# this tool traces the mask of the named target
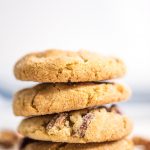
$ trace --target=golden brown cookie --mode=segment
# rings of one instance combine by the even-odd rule
[[[113,142],[97,143],[80,144],[75,144],[59,143],[46,142],[38,141],[33,141],[30,143],[24,146],[21,150],[133,150],[134,148],[133,144],[130,140],[124,139],[122,140]]]
[[[120,114],[116,113],[116,109],[103,107],[98,107],[100,108],[87,109],[58,114],[42,116],[34,117],[23,120],[19,127],[19,131],[22,135],[33,139],[47,141],[60,142],[75,143],[79,143],[100,142],[113,141],[121,139],[128,135],[131,132],[132,128],[132,124],[129,120],[129,119],[124,116]]]
[[[25,56],[17,62],[14,69],[14,73],[17,79],[22,80],[28,81],[47,82],[76,82],[95,81],[106,80],[115,78],[120,77],[124,75],[126,71],[124,63],[119,59],[114,57],[107,57],[100,55],[95,54],[85,51],[77,51],[79,52],[68,51],[54,50],[52,49],[44,52],[32,53]]]
[[[21,116],[25,116],[42,115],[55,113],[68,111],[73,110],[81,109],[89,107],[111,103],[122,101],[128,98],[130,94],[130,92],[127,88],[120,84],[114,83],[100,82],[96,83],[89,83],[67,84],[49,84],[51,83],[40,84],[32,88],[24,89],[15,94],[13,106],[15,115]]]

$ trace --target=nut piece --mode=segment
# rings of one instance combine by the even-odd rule
[[[51,134],[55,134],[59,132],[63,132],[62,131],[67,135],[70,135],[69,121],[68,120],[69,116],[68,118],[69,114],[67,113],[61,113],[59,114],[55,116],[53,116],[55,117],[51,119],[49,123],[48,123],[46,127],[47,133],[51,135]]]
[[[51,119],[46,128],[47,130],[51,129],[54,125],[57,126],[59,126],[64,125],[67,119],[68,115],[68,113],[63,113],[55,115],[53,119]]]
[[[89,113],[84,116],[83,117],[83,121],[81,125],[77,130],[78,131],[74,131],[73,135],[76,136],[80,135],[78,136],[80,137],[84,137],[86,131],[88,126],[93,118],[94,116],[94,114],[93,113]]]

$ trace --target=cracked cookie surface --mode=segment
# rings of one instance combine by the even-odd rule
[[[67,84],[52,84],[48,83],[40,84],[32,88],[25,89],[18,92],[16,94],[14,98],[13,107],[15,115],[22,116],[28,116],[41,115],[50,114],[68,111],[81,109],[85,108],[90,107],[107,104],[109,103],[113,103],[121,101],[128,99],[130,92],[131,91],[124,86],[120,84],[115,83],[103,82],[96,82],[94,83],[89,83]]]
[[[103,107],[79,110],[78,111],[66,112],[58,114],[49,115],[41,116],[34,117],[23,120],[19,127],[19,132],[23,135],[30,138],[38,140],[47,141],[59,142],[76,143],[102,142],[118,140],[123,138],[129,134],[131,132],[132,128],[132,124],[129,119],[124,116],[120,114],[118,114],[118,110],[113,107],[108,108],[103,106]]]
[[[106,80],[115,78],[123,76],[125,74],[126,70],[124,63],[119,59],[114,57],[111,57],[99,56],[96,54],[85,51],[80,51],[76,52],[56,50],[51,49],[51,50],[46,51],[44,52],[32,53],[25,56],[17,62],[14,69],[14,73],[17,79],[22,80],[28,81],[47,82],[76,82],[95,81]]]
[[[45,142],[37,141],[33,141],[30,143],[24,146],[21,150],[133,150],[134,148],[133,144],[130,140],[124,139],[122,140],[113,142],[97,143],[80,144],[75,144],[59,143]]]

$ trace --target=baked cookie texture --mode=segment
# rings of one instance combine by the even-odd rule
[[[32,142],[21,149],[22,150],[133,150],[134,148],[133,143],[129,140],[125,139],[123,140],[112,142],[100,143],[96,143],[80,144],[75,144],[59,143],[54,143],[48,142],[36,141]]]
[[[81,109],[89,107],[97,106],[106,104],[113,103],[125,100],[130,96],[130,90],[124,86],[120,84],[117,83],[99,82],[91,83],[84,83],[60,84],[56,84],[46,83],[40,84],[32,88],[25,89],[18,92],[16,94],[14,97],[13,108],[15,115],[20,116],[29,116],[42,115],[55,113],[64,112],[68,111]]]
[[[132,124],[129,119],[124,116],[120,114],[119,115],[117,110],[112,107],[109,108],[105,107],[98,107],[100,108],[86,109],[64,113],[62,113],[51,115],[42,116],[34,117],[23,120],[19,127],[19,133],[20,133],[24,136],[28,137],[32,139],[44,141],[62,142],[73,143],[82,143],[99,142],[103,142],[119,140],[125,137],[131,132],[132,128]]]
[[[65,51],[52,49],[44,52],[42,52],[32,53],[25,56],[17,62],[14,69],[14,73],[17,79],[22,80],[28,81],[47,82],[79,82],[96,81],[112,79],[114,78],[121,77],[125,74],[126,70],[126,68],[124,64],[120,59],[113,57],[106,57],[101,55],[99,56],[96,54],[85,51],[80,51],[76,52],[70,51]]]

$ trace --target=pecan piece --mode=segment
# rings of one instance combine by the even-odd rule
[[[65,124],[66,121],[68,116],[68,113],[60,113],[62,114],[58,114],[53,117],[48,124],[47,123],[46,129],[49,130],[54,126],[58,127]]]
[[[76,129],[78,130],[73,132],[73,136],[75,136],[84,137],[85,135],[86,129],[87,131],[88,126],[93,118],[94,116],[94,114],[93,113],[89,113],[83,116],[83,121],[80,127],[78,128],[80,129]]]

